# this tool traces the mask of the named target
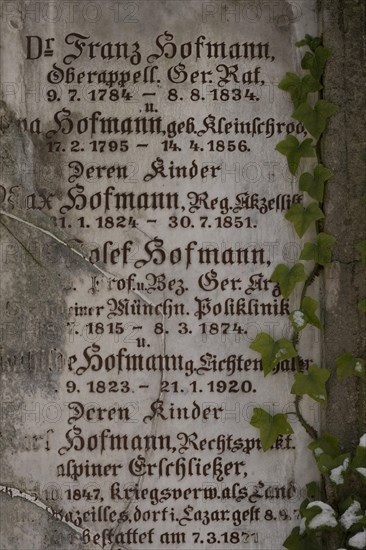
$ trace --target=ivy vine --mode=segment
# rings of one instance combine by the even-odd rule
[[[259,333],[249,348],[261,355],[264,376],[268,375],[282,360],[294,358],[296,367],[291,393],[294,397],[294,406],[298,420],[312,440],[309,445],[321,474],[322,484],[314,482],[307,485],[307,497],[300,506],[301,525],[294,528],[283,544],[287,550],[322,550],[321,537],[329,531],[335,532],[343,549],[366,549],[366,513],[362,497],[347,494],[347,482],[350,476],[358,476],[360,484],[366,483],[366,434],[361,436],[359,444],[352,453],[342,454],[337,437],[325,432],[319,435],[316,430],[304,417],[301,410],[301,401],[304,395],[322,404],[327,404],[327,382],[331,373],[327,368],[313,364],[306,370],[303,366],[298,350],[301,333],[309,324],[319,330],[323,329],[318,313],[320,303],[307,295],[309,288],[322,269],[332,262],[332,249],[337,239],[323,231],[323,203],[325,186],[332,176],[332,171],[321,163],[319,140],[326,128],[328,120],[337,110],[337,106],[321,98],[322,80],[326,64],[332,54],[330,50],[322,45],[320,38],[308,35],[295,46],[308,48],[300,63],[305,74],[301,77],[289,71],[277,87],[289,93],[294,109],[292,117],[302,123],[310,136],[301,142],[290,134],[276,146],[276,150],[286,157],[289,170],[296,177],[301,158],[315,158],[316,164],[312,172],[302,173],[299,178],[299,189],[310,197],[307,205],[293,204],[284,217],[294,226],[296,234],[301,238],[314,226],[316,238],[304,244],[298,263],[290,267],[284,264],[277,265],[270,278],[277,284],[283,297],[288,300],[297,285],[302,284],[298,308],[291,312],[289,319],[293,330],[292,337],[275,340],[266,333]],[[259,429],[262,447],[265,452],[275,444],[279,436],[294,433],[287,415],[292,413],[272,415],[258,406],[253,412],[251,425]],[[351,376],[365,378],[365,361],[346,352],[336,360],[336,371],[339,381]],[[366,239],[355,246],[364,267],[366,267]],[[324,487],[326,483],[332,485],[334,497],[330,503],[324,501]],[[366,312],[366,297],[358,303],[358,310]],[[366,205],[366,194],[361,201]],[[318,99],[314,99],[314,94],[318,94]]]

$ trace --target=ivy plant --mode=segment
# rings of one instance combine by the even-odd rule
[[[323,46],[320,38],[308,35],[295,46],[307,48],[300,63],[305,74],[299,75],[289,72],[279,84],[279,88],[289,93],[294,109],[292,117],[302,123],[309,136],[300,142],[294,135],[289,135],[276,145],[276,150],[286,158],[290,173],[299,178],[299,190],[304,193],[305,205],[296,203],[286,212],[285,217],[300,238],[306,237],[311,228],[315,228],[315,238],[306,240],[303,246],[298,263],[292,266],[280,263],[272,272],[271,281],[276,282],[283,297],[287,300],[301,284],[301,297],[297,308],[290,312],[289,319],[293,330],[291,338],[273,339],[269,334],[259,333],[249,348],[260,354],[264,376],[269,375],[275,367],[285,359],[295,358],[296,370],[291,389],[298,420],[312,440],[309,446],[319,470],[321,483],[313,482],[307,486],[307,497],[300,506],[301,524],[292,530],[283,545],[287,550],[322,550],[322,537],[335,532],[339,550],[366,549],[366,517],[365,502],[356,494],[348,494],[349,480],[356,476],[360,485],[366,483],[366,435],[360,435],[359,445],[351,453],[342,453],[337,437],[325,432],[320,434],[304,417],[301,410],[301,401],[304,396],[324,405],[328,402],[327,383],[331,373],[325,366],[312,364],[305,370],[298,349],[301,333],[310,325],[318,330],[323,328],[318,313],[321,305],[307,293],[312,283],[321,270],[332,262],[332,250],[336,241],[335,237],[321,230],[324,218],[323,205],[325,187],[332,178],[332,171],[321,163],[319,141],[327,126],[328,120],[337,110],[337,106],[316,95],[323,89],[322,79],[327,62],[331,56],[331,51]],[[294,413],[272,415],[258,406],[253,412],[251,426],[258,428],[263,451],[267,451],[275,445],[279,436],[294,433],[287,415]],[[365,359],[346,353],[336,359],[336,371],[339,381],[348,377],[365,378]],[[355,246],[361,264],[366,268],[366,239]],[[298,174],[302,158],[314,158],[315,164],[312,170]],[[359,312],[366,312],[366,297],[357,304]],[[332,503],[326,500],[326,486],[332,487]],[[361,200],[366,205],[366,194]]]

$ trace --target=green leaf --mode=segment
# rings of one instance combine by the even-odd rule
[[[297,353],[291,342],[287,339],[283,338],[276,341],[269,335],[265,333],[259,333],[249,348],[261,354],[262,358],[262,365],[265,377],[267,376],[278,363],[283,360],[292,358],[297,356]]]
[[[295,47],[307,46],[313,51],[315,51],[321,44],[321,39],[318,37],[312,37],[311,35],[307,34],[306,34],[304,39],[301,40],[295,43]]]
[[[322,436],[317,440],[310,443],[307,447],[313,452],[316,459],[322,454],[326,454],[331,457],[335,458],[335,457],[339,456],[340,452],[339,443],[339,438],[330,434],[326,432],[323,432]]]
[[[296,232],[300,238],[303,236],[311,224],[311,223],[325,217],[322,211],[316,203],[311,203],[308,207],[304,207],[300,204],[296,203],[291,206],[284,217],[293,224]]]
[[[319,329],[323,328],[321,323],[316,313],[320,306],[319,302],[310,297],[305,296],[301,303],[301,308],[304,313],[307,323],[312,325]]]
[[[320,501],[315,501],[309,503],[304,514],[305,518],[305,523],[306,529],[311,530],[315,530],[332,529],[337,527],[337,523],[336,514],[335,510],[328,504],[324,502]]]
[[[356,452],[354,459],[352,463],[352,468],[355,470],[359,470],[357,469],[362,468],[365,470],[364,475],[365,478],[366,476],[366,447],[357,447]]]
[[[353,525],[357,525],[364,518],[364,514],[362,510],[361,503],[357,500],[349,496],[344,502],[341,502],[340,506],[342,514],[340,518],[340,523],[347,532]]]
[[[316,500],[320,499],[321,495],[321,488],[319,483],[315,482],[311,482],[306,485],[307,497],[312,500]]]
[[[348,544],[347,548],[352,548],[352,550],[361,549],[361,550],[365,550],[366,546],[365,539],[366,541],[366,524],[365,520],[361,520],[358,525],[360,525],[362,529],[359,529],[351,530],[350,536],[346,543]]]
[[[315,534],[316,533],[305,531],[301,536],[299,527],[295,527],[289,536],[282,545],[288,550],[321,550],[322,547]]]
[[[301,144],[296,137],[289,134],[286,139],[278,143],[276,147],[277,151],[286,156],[288,164],[289,169],[292,175],[295,175],[299,165],[301,158],[307,158],[315,156],[315,151],[312,145],[312,138],[305,139]]]
[[[336,359],[337,371],[337,379],[342,380],[351,376],[356,376],[360,378],[364,378],[365,374],[365,361],[361,358],[354,358],[350,353],[345,353],[340,357]]]
[[[287,419],[286,414],[277,414],[273,416],[265,411],[264,409],[258,408],[254,408],[253,415],[250,424],[260,430],[260,439],[264,451],[267,451],[276,441],[279,435],[292,434],[293,430]]]
[[[362,441],[365,439],[365,435],[360,441],[360,444],[357,446],[354,458],[351,465],[351,469],[356,472],[366,481],[366,441]]]
[[[327,100],[318,100],[313,110],[307,103],[301,103],[292,115],[293,118],[303,123],[305,127],[312,136],[318,139],[324,131],[327,123],[327,119],[335,113],[337,109],[336,105],[326,101]]]
[[[355,531],[352,530],[351,535],[348,539],[347,544],[347,548],[351,548],[353,550],[358,549],[365,550],[366,548],[366,542],[365,544],[366,536],[366,521],[362,520],[358,525],[360,525],[362,529],[358,529]]]
[[[308,505],[310,501],[309,498],[306,498],[301,502],[299,511],[300,513],[301,518],[304,518],[304,514],[306,510],[307,506]]]
[[[289,318],[295,330],[299,332],[305,328],[309,323],[319,329],[323,328],[321,323],[316,313],[320,303],[310,297],[305,296],[301,303],[300,310],[296,310],[290,313]]]
[[[357,309],[361,312],[365,313],[366,311],[366,298],[364,298],[358,302]]]
[[[364,267],[366,267],[366,240],[364,240],[357,244],[356,247],[357,253],[358,251],[361,256],[361,262]]]
[[[319,368],[316,364],[312,364],[309,368],[307,374],[299,373],[295,374],[295,382],[292,387],[291,392],[293,394],[302,396],[306,394],[315,400],[321,403],[326,403],[327,399],[326,382],[330,376],[329,370],[324,368]]]
[[[300,178],[299,182],[300,186],[300,190],[308,193],[311,197],[319,202],[323,202],[324,190],[324,186],[325,182],[331,178],[333,174],[331,170],[325,167],[321,164],[318,164],[314,170],[314,174],[313,175],[307,172],[303,173]]]
[[[362,205],[366,205],[366,194],[364,194],[361,199],[361,203]]]
[[[345,476],[348,472],[349,469],[351,456],[350,453],[347,453],[334,458],[327,464],[328,470],[328,474],[331,481],[336,485],[343,485],[345,481]],[[321,456],[319,460],[319,465],[324,457],[323,457]]]
[[[313,93],[320,90],[322,86],[319,81],[315,79],[310,75],[306,75],[305,77],[301,78],[297,75],[288,71],[285,78],[279,83],[278,88],[288,92],[290,96],[295,108],[297,108],[301,103],[306,102],[309,93]]]
[[[350,458],[350,455],[340,455],[339,440],[338,438],[326,432],[325,431],[319,439],[309,444],[308,447],[313,453],[319,469],[322,474],[329,474],[333,468],[339,467],[345,460]]]
[[[289,316],[289,319],[295,331],[299,332],[305,328],[307,324],[304,313],[302,310],[293,310]]]
[[[332,257],[332,249],[336,241],[335,237],[326,233],[319,233],[317,236],[317,243],[305,243],[302,251],[300,257],[301,260],[310,260],[314,261],[319,264],[324,266],[331,263]]]
[[[315,79],[320,80],[323,74],[327,60],[331,57],[332,54],[330,49],[318,46],[313,53],[309,52],[306,52],[302,60],[301,64],[302,68],[310,71],[310,73]]]
[[[297,283],[306,280],[306,275],[303,264],[297,263],[290,269],[284,264],[278,264],[271,276],[271,281],[279,283],[281,294],[287,300],[294,289]]]

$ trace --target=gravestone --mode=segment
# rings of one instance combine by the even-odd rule
[[[309,136],[303,124],[293,119],[291,100],[278,86],[287,71],[298,72],[303,52],[294,46],[305,34],[320,35],[337,51],[324,94],[343,108],[345,92],[339,85],[341,39],[350,44],[350,31],[337,31],[344,3],[337,4],[338,12],[313,0],[267,2],[178,0],[2,2],[1,70],[2,74],[1,134],[2,146],[1,184],[2,432],[3,437],[1,487],[2,521],[1,548],[218,549],[278,550],[298,520],[306,484],[318,477],[307,435],[297,419],[291,389],[297,361],[287,356],[265,377],[259,354],[249,347],[261,331],[276,340],[292,337],[288,314],[299,306],[299,288],[286,300],[271,276],[277,264],[296,265],[306,238],[300,239],[284,215],[291,205],[307,203],[283,156],[274,149],[288,134],[302,140]],[[343,292],[353,256],[342,251],[344,228],[352,210],[342,209],[342,225],[334,211],[346,199],[340,175],[335,177],[336,199],[329,199],[330,232],[339,234],[337,263],[312,285],[311,296],[328,304],[324,342],[315,327],[307,327],[300,341],[301,368],[306,371],[312,363],[332,363],[345,345],[339,314],[345,299],[357,348],[361,342],[360,318],[351,313],[351,297]],[[339,413],[340,389],[332,380],[330,404],[324,418],[315,402],[305,397],[300,404],[305,418],[317,428],[335,423],[347,446],[356,441],[355,419],[365,402],[362,386],[348,385],[346,409]],[[338,114],[324,142],[324,153],[334,171],[346,172],[350,161],[344,152],[352,141],[360,189],[364,184],[362,138],[355,139]],[[272,415],[289,413],[292,432],[282,435],[263,453],[258,430],[251,425],[253,411],[260,406]],[[355,45],[362,34],[363,3],[344,2]],[[362,83],[362,63],[348,70]],[[301,160],[301,170],[312,169],[315,159]],[[363,276],[357,271],[355,277],[362,296]],[[355,133],[363,135],[355,114]],[[362,93],[353,100],[362,105]],[[358,62],[352,52],[346,58]]]

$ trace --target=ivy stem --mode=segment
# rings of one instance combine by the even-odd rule
[[[318,439],[318,434],[315,428],[308,423],[305,419],[301,412],[300,407],[301,396],[296,396],[295,400],[295,404],[296,414],[302,426],[311,438],[314,440]]]
[[[300,407],[302,396],[297,395],[294,402],[296,414],[300,423],[304,429],[312,439],[316,440],[318,438],[318,434],[316,429],[308,423],[302,414]],[[316,263],[306,279],[303,286],[300,299],[300,308],[304,298],[306,295],[307,290],[321,270],[320,264]],[[293,345],[298,353],[299,333],[294,329],[291,340]],[[299,358],[299,354],[296,357],[296,370],[299,374],[301,371],[300,363]]]
[[[318,433],[316,429],[307,422],[302,413],[300,407],[302,396],[297,395],[294,402],[296,414],[300,423],[308,435],[314,440],[318,439]],[[308,289],[314,280],[319,274],[322,268],[321,264],[315,263],[314,267],[305,280],[301,293],[300,302],[300,307]],[[298,348],[300,336],[299,332],[294,329],[291,341],[297,353],[298,353]],[[320,140],[318,140],[315,147],[317,162],[321,163],[321,149]],[[317,221],[315,225],[316,234],[318,235],[322,230],[323,225]],[[299,359],[299,355],[296,356],[296,370],[299,374],[301,370]]]
[[[308,289],[314,280],[319,274],[321,270],[322,266],[320,264],[316,263],[308,276],[305,281],[303,287],[301,294],[300,303],[300,307],[303,300],[306,295],[306,293]]]
[[[316,429],[308,423],[302,414],[300,407],[302,396],[295,396],[295,408],[298,419],[305,430],[312,439],[316,440],[318,437],[318,433]],[[308,289],[314,280],[319,274],[322,268],[322,267],[319,263],[315,263],[314,267],[305,280],[302,290],[300,300],[300,307]],[[295,329],[291,339],[296,352],[298,352],[298,348],[300,335]],[[321,163],[321,145],[320,140],[318,140],[315,147],[317,160],[318,164]],[[317,236],[322,231],[323,225],[320,221],[316,221],[315,226]],[[299,359],[299,355],[296,356],[296,369],[299,374],[301,370]],[[319,207],[323,208],[322,202]]]

